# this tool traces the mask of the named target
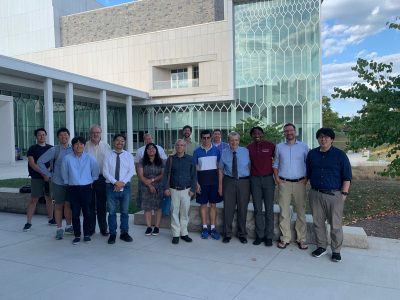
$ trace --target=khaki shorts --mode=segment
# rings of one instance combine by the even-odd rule
[[[50,195],[49,190],[49,182],[45,182],[44,179],[31,178],[31,196],[34,198],[39,198],[43,196],[48,196]]]
[[[66,201],[68,201],[67,198],[67,186],[55,184],[56,183],[51,183],[51,193],[52,197],[56,204],[62,204]]]

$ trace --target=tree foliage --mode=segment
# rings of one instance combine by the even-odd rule
[[[326,127],[331,128],[335,130],[339,130],[342,129],[342,122],[337,112],[333,111],[331,107],[330,98],[326,96],[322,96],[322,121],[323,127]]]
[[[369,61],[362,59],[358,59],[356,66],[352,67],[353,71],[357,72],[361,82],[355,82],[349,89],[334,88],[333,98],[354,98],[363,100],[365,103],[360,111],[357,112],[361,115],[353,118],[350,122],[350,148],[357,149],[365,147],[376,147],[382,145],[390,145],[388,156],[395,155],[395,159],[383,173],[383,175],[392,176],[400,176],[400,159],[398,153],[400,150],[400,75],[393,75],[393,64],[378,63],[373,60]]]
[[[250,133],[251,128],[255,126],[259,126],[263,129],[264,133],[264,138],[276,144],[283,140],[283,124],[273,124],[267,125],[263,117],[258,116],[256,117],[250,117],[244,120],[242,118],[241,123],[236,124],[236,126],[232,129],[240,134],[240,146],[246,146],[252,142],[251,138]]]

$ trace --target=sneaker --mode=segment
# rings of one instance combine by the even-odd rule
[[[146,232],[145,230],[145,235],[148,236],[150,236],[152,233],[152,228],[151,227],[147,227]]]
[[[312,252],[312,256],[319,258],[320,257],[326,254],[327,252],[328,251],[324,248],[320,247],[316,249],[316,250]]]
[[[157,236],[159,233],[159,228],[158,227],[154,227],[153,232],[152,230],[152,235],[155,236]]]
[[[172,240],[172,244],[178,244],[179,242],[179,237],[173,237]]]
[[[115,244],[116,239],[116,235],[114,234],[110,234],[108,241],[108,244]]]
[[[54,226],[57,225],[57,224],[54,218],[52,218],[52,219],[48,221],[48,225]]]
[[[71,235],[74,234],[74,231],[72,226],[66,226],[65,229],[65,234]]]
[[[211,238],[215,240],[219,240],[220,239],[220,235],[216,229],[215,228],[211,230]]]
[[[192,239],[187,235],[179,237],[186,242],[190,243],[191,241],[192,243]]]
[[[341,257],[340,253],[333,252],[332,255],[331,260],[334,262],[341,262]]]
[[[203,228],[201,234],[201,238],[204,239],[208,239],[209,233],[208,228]]]
[[[72,242],[73,245],[76,245],[80,243],[80,237],[75,237],[73,241]]]
[[[58,228],[60,229],[57,229],[56,233],[56,237],[55,238],[56,240],[60,240],[63,239],[64,231],[62,228]]]
[[[26,232],[30,230],[32,226],[32,224],[28,223],[26,223],[23,228],[23,231]]]
[[[120,235],[120,239],[126,242],[132,242],[133,240],[131,236],[126,232],[127,233],[121,233]]]
[[[84,236],[84,242],[90,242],[91,241],[91,237],[89,236]]]

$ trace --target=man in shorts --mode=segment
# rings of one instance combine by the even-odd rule
[[[51,225],[57,224],[53,218],[53,203],[51,198],[49,194],[49,183],[44,180],[42,176],[42,172],[37,164],[39,157],[49,149],[53,146],[46,144],[47,131],[43,128],[39,128],[34,131],[37,143],[31,146],[27,152],[28,162],[28,170],[31,177],[31,200],[28,205],[27,210],[27,221],[23,228],[25,232],[30,230],[32,225],[32,217],[35,211],[37,203],[40,198],[44,196],[46,201],[46,207],[49,219],[48,224]],[[46,166],[49,167],[49,164]]]
[[[201,137],[201,145],[193,152],[193,160],[197,170],[197,193],[196,202],[200,204],[200,213],[202,225],[201,239],[208,239],[210,234],[212,239],[219,240],[220,236],[216,228],[216,222],[217,214],[216,203],[222,202],[222,197],[218,195],[218,164],[220,157],[220,151],[211,142],[211,132],[208,130],[203,130],[200,135]],[[207,220],[207,208],[209,205],[210,230],[208,229]]]
[[[64,231],[62,228],[62,218],[64,213],[67,224],[65,230],[65,234],[73,234],[71,207],[67,197],[67,186],[64,184],[61,173],[61,167],[63,158],[68,154],[73,152],[70,143],[69,145],[70,133],[67,128],[60,128],[57,132],[57,136],[60,144],[55,146],[48,150],[39,158],[38,163],[44,178],[45,182],[51,182],[51,195],[55,202],[55,210],[54,214],[57,225],[56,235],[56,239],[59,240],[63,239]],[[45,166],[50,162],[50,170]]]

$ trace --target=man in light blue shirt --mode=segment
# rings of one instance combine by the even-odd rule
[[[63,158],[68,154],[73,153],[72,148],[69,143],[70,133],[67,128],[60,128],[57,132],[57,136],[59,141],[59,145],[54,146],[41,155],[37,163],[41,171],[45,181],[47,182],[51,181],[51,195],[55,203],[55,210],[54,215],[57,226],[56,235],[56,240],[61,240],[64,234],[64,230],[62,228],[62,217],[64,212],[67,225],[65,229],[65,232],[69,234],[73,234],[73,229],[71,223],[72,219],[70,202],[67,198],[67,187],[62,179],[61,168]],[[45,165],[50,162],[50,170]]]
[[[86,141],[84,137],[75,137],[72,141],[73,153],[67,155],[63,158],[61,171],[64,184],[68,185],[68,190],[72,211],[72,220],[75,238],[73,241],[74,246],[80,242],[81,231],[80,214],[82,209],[83,217],[83,225],[84,241],[87,242],[91,241],[90,234],[90,222],[91,218],[89,205],[91,198],[93,181],[97,180],[99,176],[99,168],[95,158],[91,155],[84,152]]]
[[[281,143],[276,146],[273,168],[275,180],[278,187],[278,203],[280,207],[279,225],[281,232],[280,240],[277,247],[283,249],[291,242],[291,232],[290,223],[291,219],[290,212],[290,203],[293,198],[295,206],[297,217],[295,228],[297,235],[297,244],[300,250],[304,250],[308,249],[306,242],[306,236],[307,226],[305,216],[306,186],[307,182],[306,173],[306,160],[309,149],[307,145],[301,142],[296,139],[296,126],[288,122],[283,128],[286,141]]]

